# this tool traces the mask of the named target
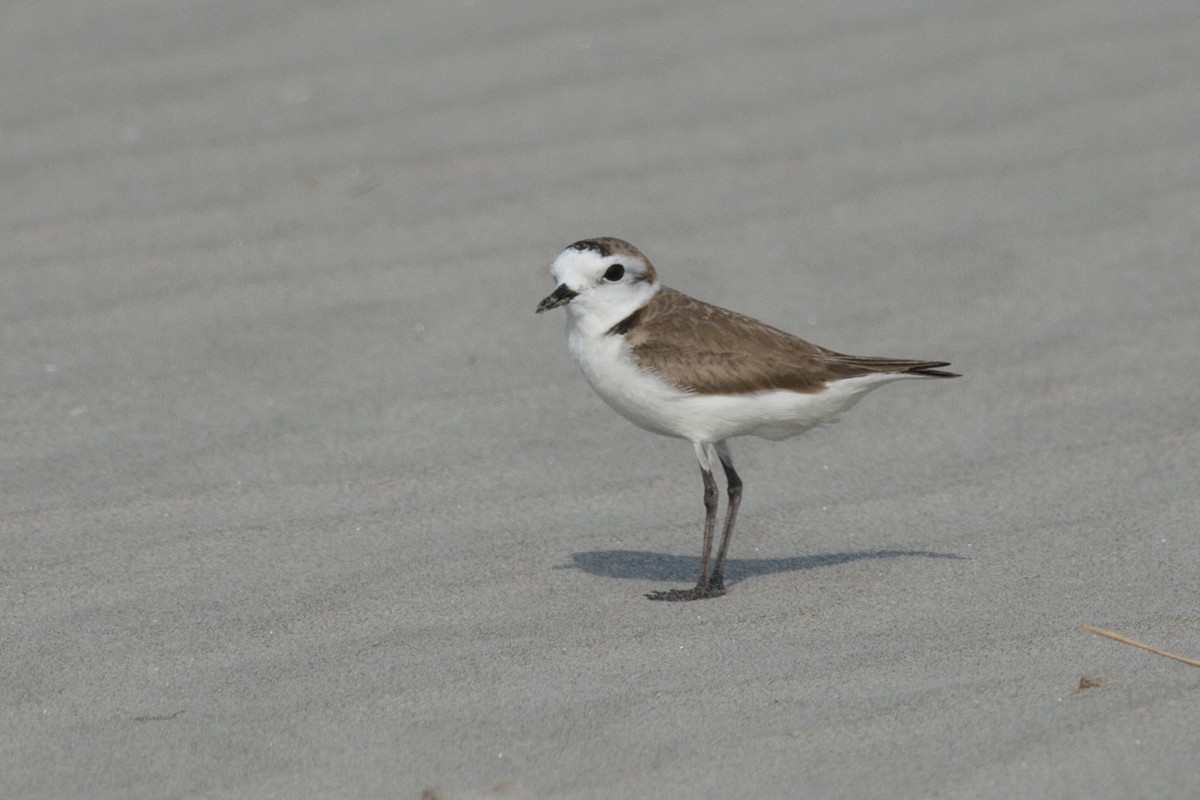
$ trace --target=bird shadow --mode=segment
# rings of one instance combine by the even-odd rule
[[[669,582],[690,582],[695,580],[700,564],[699,557],[654,552],[623,550],[601,550],[573,553],[569,564],[559,565],[556,569],[577,569],[599,577]],[[907,557],[940,559],[967,560],[966,557],[955,554],[921,550],[878,549],[770,559],[731,558],[726,561],[725,580],[727,586],[757,576],[834,566],[859,560]]]

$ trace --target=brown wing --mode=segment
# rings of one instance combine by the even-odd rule
[[[680,388],[702,394],[738,394],[770,389],[784,389],[808,393],[821,392],[828,380],[877,373],[900,373],[952,378],[954,374],[937,370],[947,363],[843,355],[818,346],[753,319],[664,287],[640,310],[614,327],[612,332],[625,334],[639,363],[667,377]]]

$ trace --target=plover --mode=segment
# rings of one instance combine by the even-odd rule
[[[565,305],[568,349],[591,387],[614,410],[643,429],[692,442],[702,475],[706,512],[699,578],[694,589],[651,592],[648,599],[682,601],[724,595],[724,566],[744,485],[733,465],[728,439],[751,435],[780,441],[836,419],[870,391],[889,382],[910,378],[952,378],[958,375],[942,370],[949,362],[844,355],[813,344],[751,318],[696,299],[662,285],[649,259],[633,245],[611,236],[577,241],[558,254],[550,269],[558,287],[537,305],[537,314]],[[710,574],[709,569],[718,505],[718,489],[712,473],[715,460],[721,463],[727,480],[728,504],[721,541]]]

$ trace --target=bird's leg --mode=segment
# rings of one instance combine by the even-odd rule
[[[715,450],[724,470],[727,479],[728,505],[721,541],[709,583],[710,590],[720,593],[724,592],[723,575],[724,566],[742,494],[743,483],[733,466],[733,461],[727,442],[722,441],[715,444]]]
[[[696,591],[703,595],[709,588],[708,570],[712,549],[718,506],[718,490],[711,469],[702,469],[702,475],[704,486],[704,503],[706,514],[703,537],[702,553],[699,576]]]
[[[706,513],[700,571],[697,585],[691,590],[676,590],[658,591],[647,594],[647,598],[654,600],[685,601],[719,596],[724,593],[722,587],[711,585],[708,570],[711,555],[718,503],[718,492],[716,482],[712,472],[708,449],[710,445],[695,443],[695,449],[701,470],[704,486],[704,502]]]

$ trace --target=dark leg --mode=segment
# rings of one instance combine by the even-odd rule
[[[700,572],[697,586],[689,590],[671,590],[651,592],[646,595],[649,600],[685,601],[720,596],[723,592],[723,588],[710,584],[708,569],[711,555],[718,503],[718,490],[712,472],[707,449],[708,445],[697,443],[695,447],[701,470],[704,486],[704,502],[706,513]]]
[[[727,479],[728,505],[721,542],[709,584],[712,590],[723,593],[723,570],[742,494],[743,483],[734,468],[731,453],[726,442],[722,441],[714,445]]]

